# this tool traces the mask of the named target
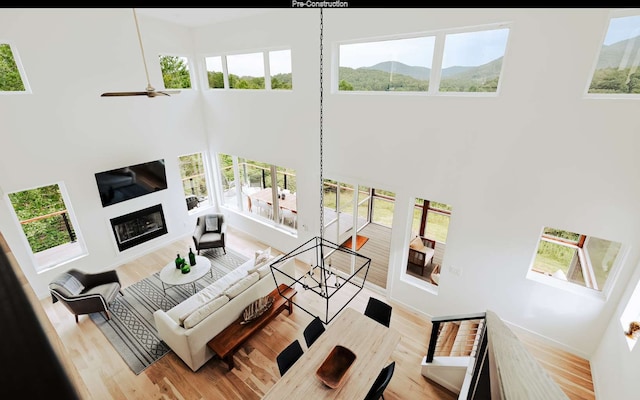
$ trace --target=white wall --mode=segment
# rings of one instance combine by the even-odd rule
[[[348,181],[393,190],[398,198],[391,242],[389,296],[424,314],[437,316],[493,309],[506,322],[524,327],[577,354],[591,359],[599,345],[598,360],[611,364],[605,354],[618,303],[638,263],[640,201],[640,160],[635,154],[640,143],[637,100],[585,99],[584,94],[607,26],[609,10],[443,9],[328,9],[324,11],[325,94],[324,99],[325,177],[340,176]],[[294,168],[298,174],[300,222],[310,228],[296,239],[235,215],[229,219],[241,229],[286,252],[318,232],[319,10],[291,9],[194,30],[193,42],[184,30],[145,20],[142,27],[148,59],[156,51],[192,48],[197,57],[291,46],[295,89],[291,92],[209,91],[197,95],[186,93],[167,99],[100,99],[101,91],[142,89],[145,84],[132,22],[127,11],[71,13],[0,11],[0,39],[8,38],[17,45],[36,94],[32,96],[0,96],[0,117],[3,121],[0,186],[5,193],[64,179],[91,253],[75,266],[98,269],[119,264],[126,256],[115,251],[107,219],[162,201],[168,214],[169,236],[158,243],[189,233],[193,222],[188,218],[181,193],[176,189],[104,209],[100,205],[92,174],[121,164],[163,157],[169,161],[170,183],[179,184],[176,156],[203,148]],[[329,68],[335,61],[330,49],[337,41],[499,23],[512,24],[499,96],[485,98],[331,93]],[[630,250],[608,299],[575,294],[525,279],[542,226],[556,227],[624,243]],[[438,295],[399,279],[405,264],[411,200],[414,196],[451,204],[453,211]],[[31,283],[41,289],[51,276],[35,276],[6,205],[0,213],[0,227]],[[153,244],[136,247],[131,255],[149,251]],[[145,26],[162,30],[145,36]],[[461,276],[452,275],[450,267],[461,269]],[[160,87],[158,70],[151,78]]]
[[[22,60],[33,95],[0,95],[1,146],[0,151],[0,188],[4,194],[62,181],[67,189],[79,224],[78,228],[87,245],[88,255],[81,259],[38,275],[25,242],[5,195],[0,205],[0,228],[34,290],[40,298],[48,295],[47,285],[55,274],[73,267],[87,271],[99,271],[112,268],[192,231],[195,217],[188,217],[178,169],[178,156],[208,149],[198,92],[184,91],[179,95],[168,98],[126,97],[101,98],[99,94],[109,91],[142,91],[147,84],[131,9],[25,11],[4,8],[0,13],[0,39],[9,41]],[[101,204],[94,176],[97,172],[153,160],[165,158],[169,189],[103,208]],[[109,219],[159,203],[163,206],[169,234],[119,253],[113,237]],[[163,88],[157,56],[161,52],[171,52],[179,48],[191,50],[191,34],[184,29],[164,30],[165,36],[151,35],[147,29],[154,26],[153,21],[139,20],[152,83],[157,88]]]

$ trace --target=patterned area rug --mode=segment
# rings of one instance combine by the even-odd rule
[[[168,353],[170,349],[158,336],[154,325],[153,314],[158,309],[168,310],[193,294],[191,285],[184,285],[167,287],[165,296],[163,290],[158,271],[151,276],[123,289],[123,296],[117,296],[110,306],[111,320],[106,320],[102,313],[92,313],[90,317],[136,375]],[[207,257],[211,260],[213,277],[209,273],[195,283],[198,291],[215,281],[248,260],[245,256],[227,248],[226,255],[219,251],[204,251],[200,254]]]

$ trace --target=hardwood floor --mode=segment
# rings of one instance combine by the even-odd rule
[[[88,316],[80,316],[78,325],[73,317],[60,303],[53,304],[48,297],[39,302],[55,330],[49,329],[48,335],[57,335],[51,340],[62,343],[80,378],[88,390],[81,392],[84,399],[258,399],[280,378],[275,356],[294,339],[304,340],[301,332],[313,317],[295,307],[293,314],[282,313],[271,323],[245,343],[235,355],[236,368],[228,372],[226,364],[217,358],[212,359],[194,374],[172,351],[137,376],[131,371]],[[403,399],[432,399],[445,400],[458,398],[455,394],[421,376],[421,361],[427,350],[431,327],[429,319],[390,301],[393,308],[391,325],[402,334],[402,338],[390,359],[397,362],[395,373],[384,395],[386,400]],[[595,399],[588,361],[557,350],[541,342],[533,340],[522,340],[525,345],[558,382],[571,399]],[[124,287],[132,284],[162,268],[178,251],[183,252],[192,245],[190,237],[167,246],[160,250],[118,267],[117,271]],[[226,246],[251,257],[258,250],[267,246],[240,232],[230,228]],[[365,288],[349,306],[363,312],[369,295],[390,302],[376,292]],[[298,294],[298,300],[314,308],[314,299],[304,292]],[[514,332],[519,336],[526,337],[526,332]]]

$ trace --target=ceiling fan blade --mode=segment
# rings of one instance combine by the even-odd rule
[[[160,90],[162,91],[157,91],[157,93],[160,93],[164,95],[168,96],[176,94],[176,95],[181,93],[181,91],[177,90]]]
[[[101,97],[105,97],[124,96],[147,96],[149,92],[143,91],[145,92],[108,92],[101,94]]]

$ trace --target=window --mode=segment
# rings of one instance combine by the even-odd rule
[[[211,205],[211,200],[208,194],[205,163],[205,159],[203,153],[195,153],[189,155],[179,156],[180,172],[188,211],[192,212],[196,208],[203,204],[207,206]]]
[[[205,57],[205,62],[209,89],[221,89],[225,88],[236,89],[292,90],[292,74],[291,49],[284,49],[242,54],[225,55]]]
[[[271,81],[271,88],[275,90],[292,89],[291,50],[282,50],[278,51],[269,51],[269,65]]]
[[[421,92],[432,94],[447,93],[497,92],[509,31],[506,27],[500,25],[493,29],[488,29],[463,32],[438,32],[434,34],[416,37],[339,45],[339,67],[337,85],[338,91]]]
[[[187,57],[160,55],[159,58],[165,89],[186,89],[192,87],[191,82],[189,68],[189,63]]]
[[[265,76],[264,57],[263,53],[253,53],[249,54],[239,54],[226,56],[229,81],[229,87],[233,89],[265,89]]]
[[[439,285],[439,271],[444,255],[452,209],[450,205],[438,202],[415,198],[414,202],[411,232],[411,240],[409,246],[409,258],[406,273],[436,285]],[[424,246],[429,247],[434,250],[426,250]]]
[[[491,30],[446,34],[442,63],[441,77],[439,87],[439,92],[496,92],[502,67],[509,29]]]
[[[207,74],[207,78],[208,84],[210,89],[222,89],[225,87],[224,82],[224,75],[221,56],[217,56],[213,57],[206,57],[205,60]]]
[[[607,32],[603,42],[588,91],[593,94],[640,94],[640,72],[638,68],[640,64],[640,15],[633,15],[614,18],[611,18]]]
[[[9,44],[5,43],[0,43],[0,91],[7,92],[26,92],[25,81],[17,58]]]
[[[423,92],[429,90],[429,78],[433,56],[435,38],[434,36],[340,45],[339,50],[340,67],[339,72],[339,91],[414,91]]]
[[[86,254],[86,249],[77,230],[74,216],[69,206],[62,184],[50,185],[8,194],[13,209],[34,257],[37,270],[42,271],[47,268],[75,259]]]
[[[616,267],[621,251],[620,243],[568,231],[553,228],[545,227],[540,237],[531,272],[547,276],[598,291],[602,291],[612,270]]]
[[[295,170],[275,165],[224,154],[219,154],[218,159],[221,187],[222,206],[237,210],[262,221],[271,221],[280,227],[293,233],[297,231],[297,202],[296,191],[297,183]]]

